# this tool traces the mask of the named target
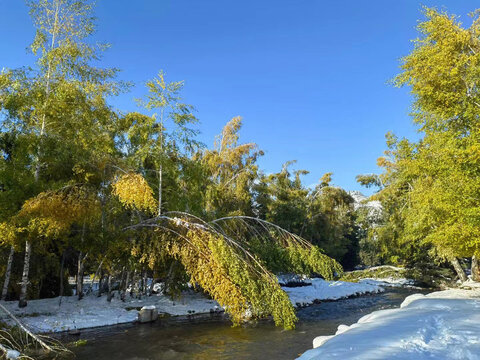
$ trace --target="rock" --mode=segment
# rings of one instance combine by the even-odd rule
[[[153,306],[144,306],[138,313],[138,321],[141,323],[155,322],[158,318],[158,311],[155,306],[151,305]]]
[[[335,336],[333,335],[329,335],[331,336],[319,336],[315,338],[314,337],[313,344],[313,348],[316,348],[320,346],[333,337]]]

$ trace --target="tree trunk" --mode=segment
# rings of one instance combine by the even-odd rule
[[[43,111],[40,135],[40,141],[37,148],[38,152],[36,158],[35,172],[34,176],[35,182],[38,182],[40,175],[40,159],[42,152],[42,141],[46,131],[46,107],[50,92],[51,64],[51,60],[49,57],[48,62],[48,66],[46,84],[46,97],[43,106]],[[19,307],[26,307],[27,303],[26,299],[27,291],[29,268],[31,249],[31,245],[29,241],[26,241],[25,259],[21,285],[21,290],[19,298]],[[59,4],[57,1],[55,12],[55,19],[50,50],[53,50],[55,46],[55,41],[58,31],[58,24]]]
[[[101,272],[99,280],[98,290],[97,297],[101,297],[102,292],[103,280],[104,278],[103,269],[101,269]]]
[[[5,274],[5,278],[2,293],[0,299],[1,300],[5,300],[8,292],[9,282],[10,282],[11,268],[13,260],[14,252],[14,248],[12,245],[11,247],[7,263],[7,266]]]
[[[149,295],[150,296],[152,295],[154,290],[155,278],[153,272],[152,273],[152,281],[150,285],[149,292],[148,296]]]
[[[166,276],[164,285],[165,285],[164,289],[164,293],[170,292],[169,291],[172,286],[173,282],[173,274],[175,263],[175,262],[173,259],[170,264],[168,272]]]
[[[62,252],[61,262],[60,273],[60,278],[59,297],[59,306],[61,305],[64,289],[64,266],[65,256],[65,252]]]
[[[125,302],[126,294],[129,284],[130,280],[130,271],[127,270],[126,278],[125,282],[121,295],[121,300]]]
[[[158,187],[159,185],[158,203],[158,216],[161,216],[162,192],[162,183],[163,169],[161,164],[159,167],[158,175],[159,177]]]
[[[112,298],[111,283],[112,276],[110,275],[108,275],[107,284],[108,288],[107,299],[108,302],[111,302]]]
[[[83,269],[84,263],[88,255],[88,251],[86,255],[82,258],[83,254],[81,250],[79,253],[78,259],[77,270],[77,290],[78,300],[81,300],[83,297],[83,282],[84,278],[83,273],[84,273]],[[81,242],[83,245],[86,229],[86,221],[84,220],[82,228],[81,237]]]
[[[79,256],[78,254],[77,273],[77,280],[76,289],[78,297],[78,300],[81,300],[83,297],[83,254],[80,250]]]
[[[158,216],[162,216],[162,186],[163,168],[162,164],[163,158],[163,153],[162,153],[160,155],[160,161],[158,175],[158,188],[159,186],[158,193]],[[164,152],[163,151],[163,121],[164,109],[162,106],[160,121],[160,146],[161,152]]]
[[[480,268],[479,259],[474,255],[472,258],[471,273],[473,282],[474,281],[480,281]]]
[[[460,264],[459,260],[455,257],[453,257],[450,261],[454,268],[460,280],[463,282],[467,281],[467,277],[465,272],[461,265]]]
[[[27,287],[29,280],[28,281],[29,269],[30,261],[31,249],[31,245],[28,239],[25,243],[25,251],[24,266],[22,275],[21,290],[19,298],[19,302],[18,307],[22,308],[27,306],[26,296],[27,298]]]
[[[35,182],[38,182],[40,175],[40,166],[41,168],[40,160],[43,150],[43,139],[46,133],[46,113],[48,102],[49,97],[51,91],[50,86],[52,74],[52,59],[48,56],[45,89],[46,96],[44,102],[42,111],[43,111],[41,124],[40,135],[40,141],[37,147],[37,155],[34,178],[35,176]],[[55,5],[55,14],[54,16],[55,20],[53,26],[52,38],[50,46],[50,51],[53,51],[55,48],[56,40],[59,30],[59,20],[60,2],[56,0]]]
[[[142,291],[145,296],[147,295],[148,284],[147,282],[148,280],[147,276],[147,272],[145,269],[143,279],[143,287]]]
[[[121,273],[119,285],[118,290],[119,295],[120,295],[124,285],[125,277],[125,267],[123,267]]]
[[[139,298],[139,280],[137,274],[137,270],[134,270],[133,276],[132,279],[132,283],[133,283],[132,287],[132,291],[133,295],[137,298]]]
[[[95,273],[91,282],[91,285],[89,290],[88,293],[93,293],[93,289],[95,280],[99,275],[101,271],[102,267],[102,266],[104,259],[102,259]],[[100,283],[99,284],[100,286]]]

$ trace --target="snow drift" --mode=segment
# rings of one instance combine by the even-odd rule
[[[361,318],[358,322],[350,326],[340,325],[336,335],[332,337],[319,337],[314,340],[314,345],[318,347],[303,354],[299,359],[304,360],[323,359],[361,360],[390,359],[480,359],[480,290],[447,290],[429,294],[425,296],[421,294],[412,295],[406,298],[399,309],[382,310],[374,312]]]

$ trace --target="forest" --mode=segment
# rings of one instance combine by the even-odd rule
[[[183,81],[168,81],[163,70],[146,83],[145,97],[136,100],[140,111],[124,113],[108,104],[112,97],[129,90],[131,84],[117,79],[118,69],[100,68],[101,54],[109,46],[91,43],[89,38],[96,29],[89,2],[57,0],[29,2],[31,16],[37,31],[29,50],[37,60],[35,68],[4,69],[0,76],[0,106],[2,118],[0,179],[1,249],[2,299],[18,299],[20,307],[27,306],[27,300],[72,294],[67,278],[75,276],[77,298],[92,290],[84,286],[84,277],[99,278],[108,294],[114,288],[124,295],[131,284],[141,284],[133,290],[141,294],[151,293],[153,289],[146,286],[146,278],[162,280],[171,296],[179,293],[188,281],[197,284],[222,304],[228,304],[232,318],[240,320],[246,307],[253,305],[257,316],[277,313],[276,322],[287,327],[293,326],[294,316],[291,305],[271,273],[289,272],[321,275],[329,279],[341,271],[340,263],[351,269],[355,264],[359,234],[353,200],[346,191],[331,185],[331,174],[325,174],[313,190],[302,184],[303,170],[291,171],[292,161],[286,163],[277,174],[265,174],[258,168],[257,159],[264,154],[258,144],[240,142],[241,117],[230,119],[209,148],[197,140],[199,128],[194,108],[182,98]]]
[[[100,280],[100,289],[110,301],[115,289],[122,299],[129,291],[139,296],[151,295],[155,281],[165,283],[165,292],[175,298],[190,282],[224,306],[235,324],[249,318],[273,317],[277,325],[293,329],[296,319],[293,307],[274,274],[294,273],[333,279],[356,267],[390,264],[420,271],[455,271],[460,279],[467,280],[465,269],[471,266],[472,278],[479,280],[480,232],[480,140],[479,111],[480,13],[472,13],[472,25],[464,28],[455,17],[432,8],[424,8],[426,19],[417,26],[420,34],[411,53],[402,59],[399,74],[392,81],[396,87],[408,86],[414,98],[412,117],[422,137],[416,143],[387,133],[387,152],[377,160],[382,173],[358,175],[357,182],[376,191],[369,200],[357,201],[352,193],[333,184],[332,173],[325,173],[314,187],[305,185],[302,178],[308,171],[294,169],[295,162],[288,158],[278,173],[267,173],[258,166],[258,158],[265,156],[260,144],[241,142],[242,117],[229,119],[209,145],[197,140],[201,125],[194,107],[183,96],[184,81],[171,80],[163,69],[146,81],[143,98],[131,100],[139,107],[137,112],[123,112],[111,105],[113,97],[131,90],[133,84],[119,78],[119,69],[101,67],[102,53],[110,47],[91,40],[97,26],[90,1],[42,0],[27,2],[36,32],[29,49],[37,64],[0,72],[0,247],[1,300],[17,300],[20,307],[28,306],[28,300],[72,295],[73,290],[79,301],[93,290],[84,279]],[[381,203],[381,211],[373,211],[369,201]],[[73,277],[77,285],[72,289],[67,280]]]

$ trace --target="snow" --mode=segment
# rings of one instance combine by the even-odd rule
[[[415,283],[415,281],[411,279],[386,277],[388,278],[365,278],[361,280],[361,283],[378,285],[386,287],[403,287],[416,288]]]
[[[367,270],[375,271],[376,270],[385,270],[387,269],[400,272],[405,270],[405,268],[391,265],[381,265],[377,266],[372,266],[367,268]]]
[[[470,289],[480,288],[480,282],[473,281],[471,278],[471,275],[469,275],[468,278],[468,280],[462,283],[461,283],[460,287]]]
[[[281,286],[287,286],[290,284],[299,284],[310,285],[312,280],[308,277],[304,275],[292,274],[279,274],[281,275],[277,275],[277,277],[278,281]]]
[[[138,309],[144,308],[151,309],[157,309],[159,313],[164,313],[174,316],[197,314],[224,311],[216,301],[205,298],[202,294],[190,291],[182,293],[182,298],[178,300],[173,300],[162,294],[157,294],[139,299],[127,297],[126,301],[122,302],[118,297],[114,297],[110,303],[106,302],[106,297],[86,296],[80,301],[75,297],[63,297],[61,307],[58,298],[30,300],[26,308],[19,309],[16,301],[8,302],[0,302],[26,325],[36,333],[57,332],[134,322],[137,320]],[[302,282],[308,286],[294,287],[281,287],[288,294],[294,306],[304,306],[320,300],[333,300],[370,293],[375,293],[383,291],[382,283],[373,281],[353,283],[338,281],[327,281],[320,279],[311,279],[302,277]],[[4,314],[0,313],[0,321]]]
[[[368,217],[374,226],[379,223],[383,212],[383,208],[381,202],[377,200],[371,200],[360,192],[358,191],[350,191],[349,194],[354,200],[354,209],[355,211],[361,208],[363,208],[367,210]]]
[[[399,309],[393,309],[376,311],[363,317],[356,323],[350,326],[340,325],[334,337],[319,337],[314,340],[314,349],[306,352],[299,359],[303,360],[354,359],[358,360],[391,359],[480,359],[480,289],[473,290],[453,289],[431,293],[427,295],[415,294],[406,298]]]
[[[334,337],[336,335],[330,335],[328,336],[319,336],[315,338],[314,337],[313,343],[313,347],[316,348],[322,345],[327,341]]]
[[[27,307],[20,309],[17,302],[0,302],[4,306],[35,332],[39,333],[64,331],[133,322],[137,320],[138,309],[144,306],[153,307],[161,313],[166,313],[174,316],[183,315],[189,315],[193,313],[206,313],[218,311],[218,302],[206,298],[200,294],[192,292],[187,292],[178,300],[172,300],[164,295],[154,295],[140,299],[129,298],[124,302],[114,297],[110,303],[106,302],[106,297],[86,296],[79,301],[77,297],[63,297],[61,306],[59,306],[59,299],[55,298],[35,300],[30,300]],[[0,312],[0,320],[5,315]]]
[[[365,207],[369,209],[369,211],[370,211],[376,215],[380,214],[382,210],[382,206],[380,201],[376,200],[369,200],[367,196],[363,195],[361,192],[357,191],[350,191],[349,194],[354,200],[354,209],[356,210],[361,207]]]
[[[317,278],[307,280],[312,284],[308,286],[294,287],[281,287],[289,296],[292,303],[296,306],[305,306],[321,300],[336,300],[353,296],[357,296],[369,293],[376,293],[384,291],[380,284],[372,280],[365,282],[362,280],[356,283],[352,282],[334,281],[328,281]]]
[[[15,350],[8,350],[5,355],[6,357],[6,359],[17,359],[21,356],[20,352],[19,352]]]

